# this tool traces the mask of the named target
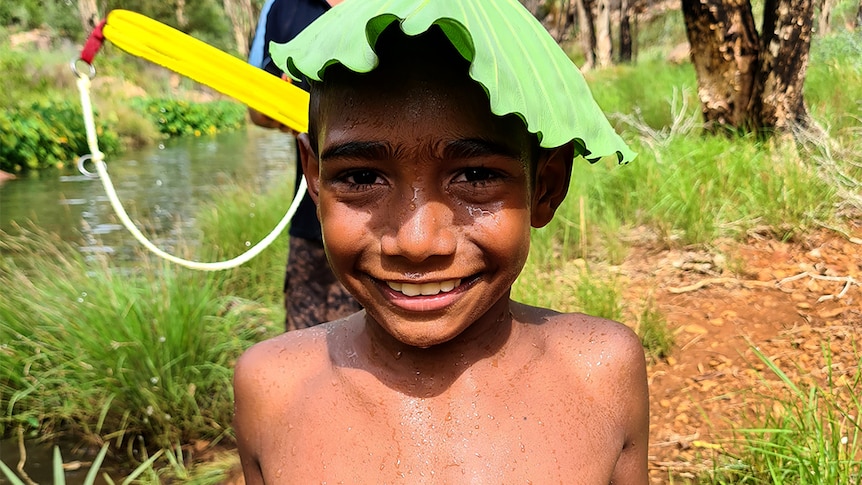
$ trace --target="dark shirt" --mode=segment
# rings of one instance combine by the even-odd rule
[[[308,25],[330,8],[329,4],[324,0],[268,0],[262,10],[255,37],[250,50],[249,62],[280,78],[282,71],[273,63],[269,53],[270,42],[284,43],[292,39]],[[306,194],[303,198],[297,211],[292,220],[289,235],[319,241],[322,239],[320,225],[316,215],[316,209],[310,197]],[[296,153],[297,189],[302,176],[298,147]],[[308,84],[304,81],[296,85],[308,90]]]

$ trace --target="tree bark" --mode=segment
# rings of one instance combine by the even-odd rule
[[[254,17],[253,10],[250,0],[223,0],[224,9],[231,23],[237,51],[242,57],[247,57],[249,50],[249,36],[254,27],[253,22]]]
[[[741,127],[748,121],[748,112],[756,74],[758,70],[758,38],[749,0],[682,0],[682,9],[691,50],[691,58],[698,80],[698,95],[701,102],[705,126],[708,131],[714,131],[719,127]]]
[[[821,35],[825,35],[831,31],[832,15],[831,16],[832,10],[835,4],[835,0],[819,0],[819,9],[818,28],[817,32]]]
[[[630,14],[631,10],[629,0],[621,0],[620,5],[620,23],[619,36],[620,62],[625,63],[630,63],[632,60],[632,41],[633,43],[630,19]]]
[[[610,0],[595,0],[594,4],[596,8],[596,12],[594,17],[595,23],[595,31],[597,62],[599,67],[610,67],[613,63],[612,51],[613,47],[611,33],[611,4]]]
[[[775,129],[781,131],[787,131],[798,125],[809,126],[809,118],[803,95],[803,86],[807,70],[810,46],[814,4],[812,0],[766,0],[764,11],[764,25],[762,30],[760,48],[760,63],[750,107],[752,125],[759,129]]]
[[[100,17],[97,10],[96,0],[78,0],[78,6],[79,14],[84,32],[88,35],[100,21]]]
[[[175,13],[178,27],[181,31],[187,26],[187,20],[185,16],[185,0],[177,0],[175,6]]]
[[[858,8],[855,20],[855,24],[854,27],[858,29],[858,28],[862,28],[862,0],[860,0],[859,8]]]
[[[596,65],[596,39],[595,24],[593,14],[593,8],[592,4],[594,0],[576,0],[579,23],[579,34],[582,47],[585,57],[585,61],[581,68],[582,70],[587,71],[593,69]]]

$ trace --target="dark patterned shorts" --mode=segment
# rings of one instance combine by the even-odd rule
[[[333,275],[326,258],[322,243],[312,240],[290,236],[289,251],[286,269],[285,286],[286,331],[309,327],[344,317],[359,311],[361,307]]]

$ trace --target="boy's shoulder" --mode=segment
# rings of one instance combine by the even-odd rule
[[[588,337],[594,342],[598,339],[605,341],[609,339],[627,341],[633,340],[637,342],[638,338],[632,329],[619,322],[609,319],[576,312],[564,313],[540,307],[535,307],[519,303],[513,303],[511,307],[513,318],[517,321],[536,327],[536,330],[555,336]]]
[[[575,368],[588,367],[600,371],[615,372],[620,370],[614,363],[627,366],[644,362],[644,353],[641,340],[632,329],[623,324],[613,320],[580,313],[561,313],[546,309],[517,304],[512,307],[514,319],[523,322],[532,336],[532,346],[540,346],[550,361],[569,364]],[[606,365],[604,369],[599,369],[602,364]]]
[[[321,365],[326,365],[327,325],[319,325],[298,331],[286,332],[255,344],[244,352],[237,361],[235,368],[235,374],[241,377],[249,374],[261,377],[271,375],[284,377],[282,371],[290,368],[292,376],[307,372],[318,373]]]

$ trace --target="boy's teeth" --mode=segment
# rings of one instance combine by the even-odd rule
[[[419,284],[391,282],[387,282],[388,286],[394,290],[402,293],[407,296],[420,296],[418,295],[429,296],[451,291],[461,283],[460,279],[446,281]]]

